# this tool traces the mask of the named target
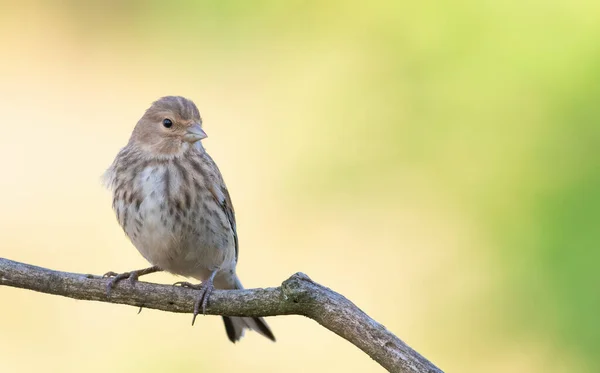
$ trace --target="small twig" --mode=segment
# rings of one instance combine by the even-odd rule
[[[235,290],[216,290],[211,294],[210,303],[206,309],[206,314],[214,315],[259,317],[296,314],[307,316],[357,346],[390,372],[413,373],[437,373],[442,371],[394,335],[383,326],[372,319],[345,297],[313,281],[306,274],[296,273],[283,282],[281,286],[274,288]],[[137,282],[134,287],[130,282],[121,282],[116,286],[108,297],[106,291],[107,279],[98,276],[57,271],[0,258],[0,285],[10,286],[77,299],[115,303],[179,313],[192,313],[197,295],[195,290],[179,287],[142,282]]]

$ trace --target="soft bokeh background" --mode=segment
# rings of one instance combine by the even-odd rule
[[[0,109],[3,127],[0,136],[0,256],[61,270],[97,274],[141,268],[147,264],[127,240],[112,213],[109,193],[100,185],[100,176],[126,141],[136,121],[153,100],[167,94],[185,95],[198,103],[209,137],[204,144],[221,167],[236,206],[241,246],[239,273],[247,287],[274,286],[298,270],[341,292],[447,372],[600,372],[600,249],[600,2],[591,1],[273,1],[69,1],[53,2],[0,2]],[[0,288],[0,371],[121,372],[227,372],[384,371],[359,350],[308,319],[293,316],[268,319],[279,341],[274,344],[252,333],[236,346],[228,342],[220,318],[202,317],[190,328],[191,317],[123,306],[79,301],[9,288]],[[177,279],[168,275],[151,275],[147,280],[171,283]]]

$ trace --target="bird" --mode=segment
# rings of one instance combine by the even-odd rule
[[[179,96],[165,96],[153,102],[136,124],[126,146],[120,150],[112,163],[103,176],[105,184],[112,192],[112,205],[118,221],[126,235],[140,253],[152,266],[148,268],[121,273],[109,272],[104,276],[111,278],[107,286],[107,293],[121,280],[128,279],[133,283],[142,275],[162,271],[202,281],[198,286],[184,281],[174,284],[199,289],[199,295],[194,308],[193,323],[200,310],[205,313],[211,292],[215,289],[244,289],[236,273],[239,248],[235,214],[230,195],[217,165],[205,150],[202,141],[207,137],[199,110],[192,100]],[[263,318],[253,317],[222,317],[229,340],[234,343],[240,340],[246,329],[254,330],[274,342],[276,338]]]

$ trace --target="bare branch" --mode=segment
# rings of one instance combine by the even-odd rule
[[[206,310],[206,314],[230,316],[251,316],[302,315],[310,318],[357,346],[390,372],[413,373],[441,373],[442,371],[390,332],[382,325],[376,322],[345,297],[313,281],[306,274],[296,273],[275,288],[236,290],[216,290],[211,294],[210,303]],[[112,291],[109,298],[106,293],[107,280],[99,276],[61,272],[0,258],[0,285],[15,287],[82,300],[89,300],[130,305],[172,312],[192,313],[196,294],[196,290],[179,287],[142,282],[137,282],[134,287],[127,281],[120,282]]]

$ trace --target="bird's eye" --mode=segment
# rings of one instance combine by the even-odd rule
[[[165,118],[162,122],[164,127],[167,128],[171,128],[173,124],[171,120],[167,118]]]

